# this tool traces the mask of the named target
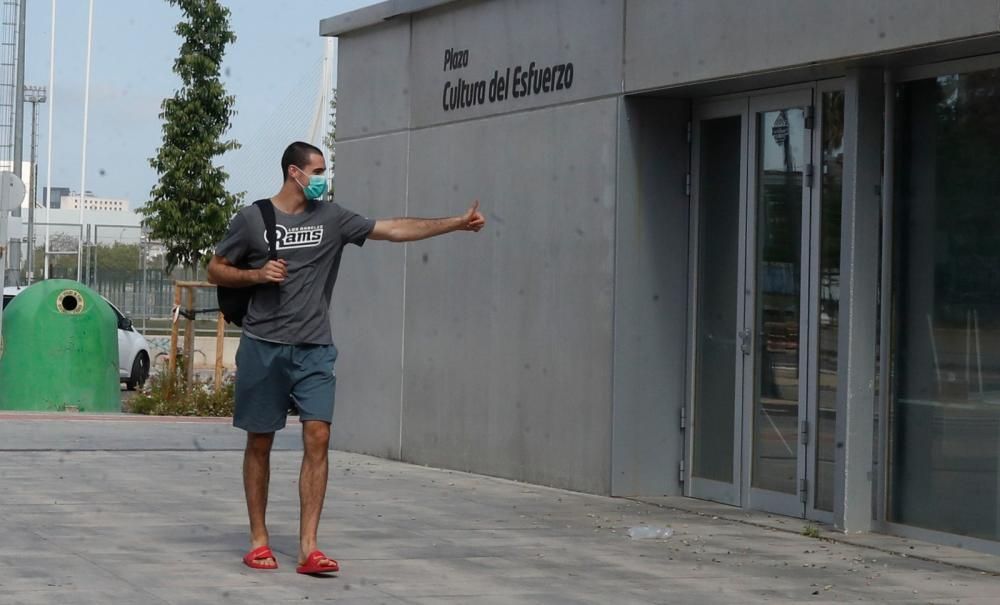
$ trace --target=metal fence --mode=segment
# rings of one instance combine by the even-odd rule
[[[43,280],[47,258],[49,278],[77,279],[79,257],[81,281],[106,298],[133,320],[137,328],[146,335],[160,335],[169,333],[174,303],[174,281],[205,279],[204,270],[196,272],[177,270],[167,274],[164,247],[157,242],[149,241],[140,227],[113,225],[92,225],[41,223],[36,226],[36,247],[34,254],[33,281]],[[10,285],[25,284],[29,273],[27,262],[27,241],[16,242],[11,257]],[[199,309],[213,309],[217,307],[214,289],[198,289],[195,306]],[[206,335],[215,333],[215,314],[207,313],[197,323],[197,331]],[[49,251],[47,256],[43,245],[37,245],[38,240],[44,241],[46,229],[49,233]],[[226,330],[231,334],[239,334],[234,330]]]
[[[49,232],[49,247],[48,262],[51,278],[77,279],[77,260],[81,244],[84,240],[84,227],[74,223],[38,223],[36,227],[36,247],[34,251],[33,268],[28,266],[29,248],[27,239],[12,239],[11,244],[10,269],[8,273],[7,285],[26,285],[29,280],[33,282],[43,279],[46,256],[44,248],[44,233]]]

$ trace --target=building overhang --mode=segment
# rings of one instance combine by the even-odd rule
[[[376,25],[395,18],[420,12],[455,2],[457,0],[387,0],[376,4],[321,20],[320,25],[320,36],[336,37]]]

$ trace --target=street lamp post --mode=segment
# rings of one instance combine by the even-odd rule
[[[142,297],[142,328],[143,334],[147,334],[147,319],[149,315],[149,296],[147,282],[147,257],[149,246],[149,236],[150,232],[148,227],[144,221],[141,225],[140,244],[140,263],[142,275],[141,279]]]
[[[28,211],[28,232],[27,237],[28,241],[27,260],[27,284],[31,285],[34,275],[35,230],[34,217],[34,211],[37,201],[37,104],[47,102],[47,89],[43,86],[25,86],[23,100],[32,104],[32,118],[30,164],[31,169]],[[46,194],[51,196],[51,190]]]

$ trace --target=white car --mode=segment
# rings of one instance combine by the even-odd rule
[[[108,300],[104,299],[108,304],[115,314],[117,322],[117,332],[119,356],[119,374],[121,382],[125,384],[128,390],[134,390],[144,385],[149,376],[150,370],[150,346],[144,337],[135,330],[132,321]],[[5,287],[3,293],[3,307],[5,308],[11,300],[26,288],[18,287]]]

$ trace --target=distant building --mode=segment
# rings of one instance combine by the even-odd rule
[[[52,195],[51,202],[49,202],[49,188],[44,186],[42,196],[41,205],[44,207],[50,204],[50,209],[60,209],[62,197],[71,195],[71,190],[67,187],[51,187]]]
[[[79,210],[82,198],[83,210],[107,211],[116,212],[128,212],[130,209],[129,201],[125,199],[99,197],[90,195],[81,196],[78,194],[72,194],[61,196],[60,208],[68,210]]]

